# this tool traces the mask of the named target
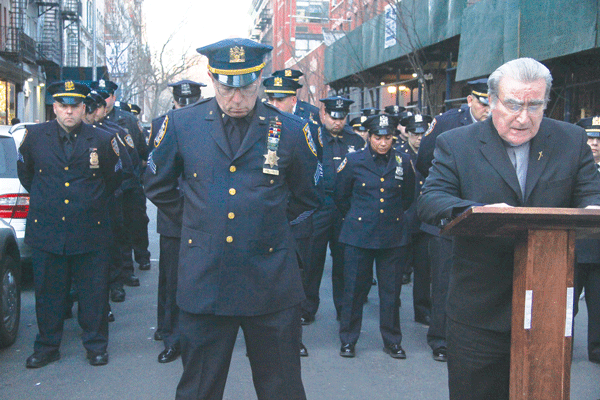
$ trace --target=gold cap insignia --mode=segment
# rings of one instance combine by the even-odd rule
[[[290,70],[285,70],[285,76],[287,77],[291,77],[292,75],[292,71]]]
[[[342,99],[338,99],[336,102],[336,107],[339,108],[343,108],[344,104],[344,101]]]
[[[106,83],[105,80],[101,79],[99,82],[98,86],[101,88],[105,88],[106,87]]]
[[[65,90],[67,91],[71,91],[75,90],[75,85],[73,81],[69,81],[65,82]]]
[[[380,126],[383,127],[387,127],[389,125],[389,121],[387,116],[385,115],[381,115],[380,118]]]
[[[360,119],[361,124],[366,121],[368,117],[366,116],[361,116]]]
[[[245,50],[243,46],[235,46],[231,48],[230,49],[230,63],[241,63],[246,61],[245,58]]]
[[[600,116],[595,116],[597,117],[593,117],[592,121],[592,125],[600,125]]]
[[[275,77],[274,82],[274,86],[276,86],[281,87],[283,82],[281,77]]]
[[[422,115],[418,115],[420,114],[414,116],[415,120],[415,122],[423,122],[423,120]]]

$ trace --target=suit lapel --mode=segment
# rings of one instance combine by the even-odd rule
[[[381,173],[381,172],[379,168],[375,163],[374,158],[371,152],[367,146],[362,152],[362,155],[365,159],[365,164],[366,168],[370,170],[380,177]]]
[[[209,125],[207,130],[208,130],[220,149],[230,158],[233,158],[233,154],[229,145],[229,143],[225,135],[224,128],[221,116],[217,113],[219,113],[216,100],[211,100],[212,104],[210,111],[206,114],[205,119]]]
[[[523,199],[516,172],[509,158],[502,141],[493,125],[491,117],[483,123],[483,129],[478,133],[481,144],[480,150],[490,164],[521,200]]]
[[[546,167],[548,161],[551,159],[554,146],[550,147],[550,145],[553,141],[546,139],[551,135],[550,131],[545,129],[545,120],[543,120],[538,132],[536,136],[531,140],[526,183],[526,190],[525,200],[527,199],[537,184],[542,174]]]

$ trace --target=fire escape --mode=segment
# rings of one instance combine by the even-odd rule
[[[35,63],[36,59],[35,54],[35,43],[34,39],[27,35],[24,30],[25,26],[25,16],[27,0],[11,0],[9,13],[10,19],[10,23],[6,26],[1,26],[1,33],[2,39],[0,43],[0,54],[17,62],[26,62]]]
[[[79,48],[80,40],[80,29],[81,3],[79,0],[62,0],[61,18],[63,22],[64,30],[63,36],[64,40],[64,67],[80,67],[80,53]]]
[[[37,60],[38,64],[45,66],[58,66],[61,62],[61,52],[60,41],[61,37],[59,19],[58,20],[60,5],[59,1],[37,1],[40,26],[38,27]]]

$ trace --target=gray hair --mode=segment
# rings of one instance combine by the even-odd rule
[[[549,69],[539,62],[531,58],[519,58],[507,62],[496,69],[488,78],[488,95],[490,99],[490,107],[494,109],[497,102],[499,90],[499,83],[503,77],[508,77],[524,83],[530,83],[542,79],[546,82],[545,100],[546,104],[549,100],[552,83],[552,77]]]

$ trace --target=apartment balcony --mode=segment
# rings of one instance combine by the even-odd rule
[[[36,63],[36,44],[34,39],[25,34],[21,28],[10,26],[0,26],[0,55],[16,61],[25,61],[31,63]]]

